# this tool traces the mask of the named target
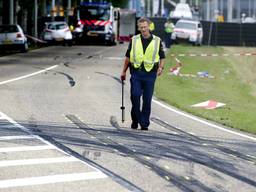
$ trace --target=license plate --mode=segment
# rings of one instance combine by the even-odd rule
[[[65,39],[61,38],[57,38],[54,40],[59,41],[63,41]]]
[[[88,31],[90,32],[87,32],[87,35],[90,36],[98,36],[98,33],[92,32]]]
[[[188,38],[188,35],[184,33],[178,33],[177,36],[179,38],[185,38],[183,39]]]
[[[12,41],[10,40],[5,40],[4,39],[3,44],[12,44]]]

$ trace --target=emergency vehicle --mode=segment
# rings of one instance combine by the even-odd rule
[[[136,18],[136,12],[131,10],[125,10],[113,7],[111,3],[107,3],[105,2],[101,3],[89,2],[81,2],[80,6],[79,6],[75,12],[75,16],[77,19],[77,23],[74,31],[73,32],[76,42],[93,42],[97,41],[108,45],[112,45],[116,43],[116,41],[128,41],[130,36],[135,34],[136,24],[135,26]]]

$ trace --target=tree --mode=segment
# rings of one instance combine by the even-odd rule
[[[109,0],[107,1],[112,3],[114,7],[118,7],[123,8],[127,7],[128,3],[128,0]]]

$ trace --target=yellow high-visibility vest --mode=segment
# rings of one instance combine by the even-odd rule
[[[158,63],[160,58],[159,56],[160,38],[154,35],[152,41],[151,41],[146,49],[145,54],[144,54],[142,42],[141,38],[141,34],[140,34],[138,35],[137,35],[132,38],[132,42],[130,54],[130,61],[134,68],[136,69],[140,68],[141,64],[144,63],[144,67],[147,72],[151,71],[155,64],[156,63]]]

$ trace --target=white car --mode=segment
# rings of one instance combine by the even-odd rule
[[[27,52],[28,50],[28,46],[27,39],[22,29],[19,25],[0,25],[0,49],[4,51],[7,50],[18,50],[22,52]]]
[[[194,45],[201,45],[203,40],[203,32],[202,25],[199,21],[187,20],[182,19],[176,22],[173,32],[171,36],[172,41],[173,41],[177,43],[180,41],[186,41],[193,44]]]
[[[43,36],[43,40],[47,41],[49,43],[63,43],[64,45],[67,44],[70,46],[72,45],[72,34],[69,28],[69,27],[66,22],[58,21],[59,22],[55,21],[57,22],[46,22],[45,25]]]

